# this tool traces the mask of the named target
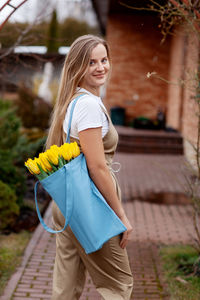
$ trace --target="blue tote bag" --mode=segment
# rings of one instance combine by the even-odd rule
[[[106,201],[93,182],[89,175],[86,160],[84,155],[82,152],[81,154],[68,163],[51,175],[35,184],[35,200],[38,216],[41,223],[46,230],[51,233],[58,233],[64,231],[68,225],[87,254],[94,252],[100,249],[107,240],[127,230],[126,228],[119,218],[107,203]],[[37,201],[37,187],[40,182],[43,187],[49,194],[56,203],[65,219],[65,223],[62,229],[57,231],[52,229],[45,224],[40,213]],[[66,142],[70,142],[70,132],[72,116],[75,105],[81,95],[80,95],[73,102],[71,110]]]

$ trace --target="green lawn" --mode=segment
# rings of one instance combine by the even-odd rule
[[[194,248],[190,246],[177,245],[175,246],[167,246],[162,248],[160,252],[162,262],[163,262],[164,275],[167,283],[168,283],[168,289],[170,296],[171,294],[170,300],[196,300],[200,299],[200,277],[194,275],[194,265],[198,258],[198,252]]]
[[[24,251],[30,239],[31,235],[31,233],[26,231],[22,231],[22,232],[16,234],[12,233],[8,235],[4,235],[0,234],[0,295],[2,294],[7,282],[12,274],[15,272],[16,268],[20,265]]]

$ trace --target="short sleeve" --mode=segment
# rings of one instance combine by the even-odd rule
[[[96,128],[101,127],[103,126],[102,111],[102,110],[99,103],[94,98],[89,95],[87,95],[78,101],[74,110],[76,122],[76,127],[78,132],[90,128]]]

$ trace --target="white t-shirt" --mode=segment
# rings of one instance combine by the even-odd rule
[[[108,131],[109,127],[109,122],[106,115],[103,111],[101,107],[102,107],[106,110],[101,98],[91,93],[83,88],[78,88],[78,91],[81,92],[86,93],[86,95],[81,96],[78,100],[75,106],[73,113],[70,132],[70,136],[79,139],[78,133],[83,130],[90,128],[95,128],[102,127],[102,139]],[[70,114],[72,104],[74,100],[69,104],[65,118],[63,124],[63,129],[65,133],[67,133],[68,125]]]

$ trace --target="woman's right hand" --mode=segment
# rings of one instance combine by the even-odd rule
[[[128,229],[124,232],[123,233],[122,238],[120,242],[120,247],[124,249],[127,245],[130,240],[131,240],[131,236],[133,229],[126,215],[125,214],[121,217],[120,218],[122,222],[125,226]]]

